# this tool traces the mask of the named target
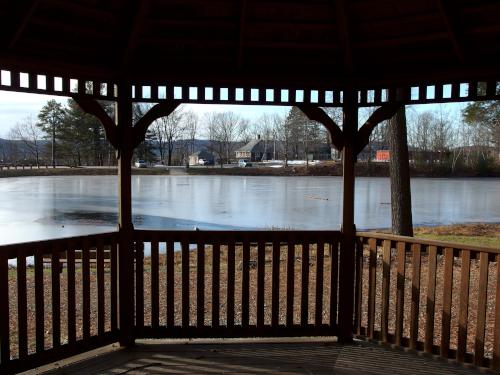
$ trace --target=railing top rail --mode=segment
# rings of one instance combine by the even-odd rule
[[[435,246],[445,248],[461,249],[479,252],[494,254],[500,254],[500,248],[495,248],[478,246],[456,243],[428,239],[394,235],[390,234],[375,232],[357,232],[357,236],[367,238],[373,238],[381,240],[389,240],[397,242],[403,242],[411,244],[415,244]]]
[[[318,240],[338,239],[341,233],[340,231],[324,230],[219,230],[141,230],[134,231],[136,239],[148,239],[155,238],[161,241],[166,239],[176,241],[187,239],[195,241],[249,241],[253,242],[258,241],[269,241],[289,239],[293,241],[299,241],[312,238]]]
[[[61,251],[66,251],[64,247],[71,243],[79,243],[88,242],[88,246],[94,246],[97,241],[105,239],[112,239],[116,241],[117,239],[118,232],[105,232],[107,233],[102,233],[68,237],[53,239],[39,241],[35,241],[3,245],[0,245],[0,254],[10,259],[12,258],[16,258],[20,250],[23,250],[26,256],[34,255],[31,253],[37,249],[43,249],[41,250],[50,249],[61,248]]]

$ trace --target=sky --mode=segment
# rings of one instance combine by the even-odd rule
[[[36,119],[38,113],[48,100],[54,99],[64,104],[66,103],[67,99],[66,97],[21,93],[5,91],[0,91],[0,138],[7,138],[10,129],[18,123],[23,121],[26,117],[31,116]],[[265,113],[271,114],[277,113],[285,115],[290,107],[274,106],[244,105],[208,104],[186,104],[184,108],[193,110],[201,118],[208,112],[213,112],[232,111],[249,120],[254,121]],[[458,120],[460,116],[460,110],[466,104],[462,103],[442,104],[444,110],[448,112],[452,120]],[[432,111],[439,110],[439,105],[434,104],[428,105],[418,105],[410,106],[411,110],[418,112],[430,110]],[[360,121],[364,115],[360,112]]]

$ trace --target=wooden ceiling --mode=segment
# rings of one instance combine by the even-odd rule
[[[13,0],[4,2],[0,8],[0,68],[118,82],[124,79],[133,84],[161,84],[165,83],[252,87],[279,86],[307,88],[384,87],[427,83],[464,82],[471,80],[498,80],[500,76],[500,1],[491,0],[242,0]]]

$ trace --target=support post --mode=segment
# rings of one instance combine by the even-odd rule
[[[338,334],[339,342],[347,343],[352,342],[353,328],[354,279],[355,265],[355,236],[354,213],[355,168],[356,156],[356,136],[358,124],[358,116],[357,93],[355,90],[344,91],[343,122],[344,147],[343,150],[343,203],[342,236],[340,252],[339,285],[339,332]]]
[[[119,244],[119,250],[118,254],[119,262],[118,270],[119,290],[118,296],[119,300],[119,318],[120,336],[119,340],[121,346],[130,346],[134,344],[134,293],[130,292],[134,290],[133,280],[134,270],[133,237],[134,229],[132,221],[131,166],[133,150],[132,139],[132,105],[131,94],[129,91],[129,86],[121,83],[118,87],[118,97],[116,110],[118,135],[118,145],[117,150],[119,185],[118,192],[119,207],[118,220]]]

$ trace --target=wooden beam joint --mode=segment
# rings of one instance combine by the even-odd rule
[[[297,106],[310,120],[318,122],[325,126],[325,127],[330,133],[333,146],[340,152],[344,147],[344,135],[342,131],[338,125],[332,120],[324,110],[317,106],[306,104],[301,104]]]
[[[86,96],[80,95],[74,95],[72,98],[80,107],[83,111],[87,113],[96,117],[100,121],[103,126],[105,130],[106,136],[108,140],[115,149],[119,149],[119,139],[118,134],[117,127],[113,119],[109,116],[98,102],[98,101],[92,98]]]

